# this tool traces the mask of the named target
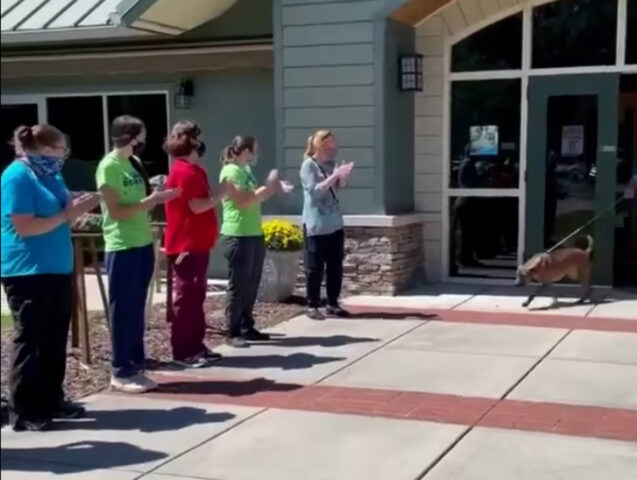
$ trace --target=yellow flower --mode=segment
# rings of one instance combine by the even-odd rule
[[[269,250],[278,251],[297,251],[301,249],[303,241],[302,231],[299,227],[287,221],[275,219],[263,224],[264,235],[266,246]]]

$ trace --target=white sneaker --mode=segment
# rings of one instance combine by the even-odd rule
[[[134,394],[141,394],[153,389],[157,388],[157,384],[142,374],[138,374],[128,378],[122,378],[112,377],[111,380],[110,385],[112,389],[125,393]]]

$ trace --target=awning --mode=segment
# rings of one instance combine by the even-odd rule
[[[1,0],[1,29],[3,45],[40,43],[76,40],[83,40],[161,35],[178,35],[212,20],[227,11],[237,0]]]

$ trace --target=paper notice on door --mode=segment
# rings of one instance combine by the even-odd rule
[[[568,125],[562,127],[562,132],[561,155],[566,157],[581,156],[584,152],[584,125]]]

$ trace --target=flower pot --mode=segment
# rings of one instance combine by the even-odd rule
[[[287,299],[293,294],[296,284],[299,267],[300,251],[274,251],[268,250],[266,253],[261,280],[258,293],[258,300],[264,302],[275,302]]]

